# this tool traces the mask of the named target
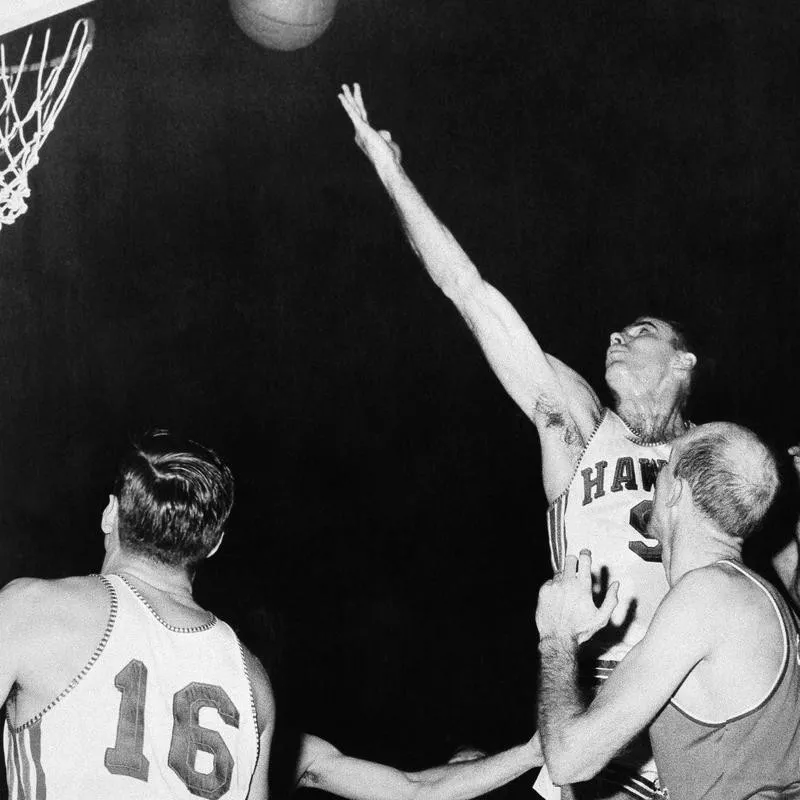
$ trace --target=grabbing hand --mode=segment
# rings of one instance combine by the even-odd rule
[[[540,590],[536,614],[536,622],[541,639],[552,636],[562,639],[569,639],[578,644],[585,642],[608,623],[617,604],[619,583],[615,581],[611,584],[599,609],[595,605],[592,592],[591,555],[590,550],[581,550],[579,557],[567,554],[563,569],[543,585]]]
[[[401,160],[401,152],[399,146],[393,142],[390,132],[383,130],[377,131],[369,125],[367,112],[362,97],[360,85],[355,83],[352,90],[344,83],[338,97],[344,109],[352,121],[355,131],[355,141],[359,147],[371,161],[377,170],[386,167],[399,167]]]

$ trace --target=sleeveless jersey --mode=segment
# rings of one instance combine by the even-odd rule
[[[561,570],[565,554],[577,555],[583,547],[592,550],[593,573],[620,582],[618,605],[612,617],[612,625],[596,635],[588,645],[596,658],[618,662],[644,635],[657,607],[668,590],[659,543],[645,537],[645,528],[652,506],[652,500],[658,469],[668,460],[671,448],[667,443],[648,444],[641,441],[613,410],[605,409],[600,422],[587,443],[568,488],[549,507],[547,517],[553,569]]]
[[[778,592],[742,566],[728,560],[721,562],[733,567],[756,583],[769,598],[781,623],[783,633],[784,657],[772,688],[758,705],[726,721],[710,723],[694,718],[671,700],[650,727],[650,736],[663,785],[668,789],[671,800],[730,800],[734,798],[800,798],[800,657],[798,620]]]
[[[232,629],[218,618],[196,628],[177,628],[167,625],[124,578],[112,575],[98,576],[109,592],[111,607],[105,633],[85,667],[52,702],[32,719],[14,728],[7,721],[4,734],[9,800],[89,800],[94,797],[121,800],[150,800],[192,798],[239,800],[246,797],[258,756],[259,740],[253,695],[240,643]]]

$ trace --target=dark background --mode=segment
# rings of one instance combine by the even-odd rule
[[[419,266],[335,96],[341,82],[361,81],[371,119],[401,142],[407,171],[486,276],[514,303],[543,344],[600,388],[607,335],[643,312],[684,320],[704,365],[692,418],[743,421],[781,449],[798,439],[796,350],[798,293],[800,12],[790,0],[681,3],[664,0],[342,0],[335,24],[317,44],[295,53],[265,52],[239,32],[222,0],[98,0],[90,9],[98,27],[95,46],[32,176],[30,212],[0,233],[0,468],[1,582],[19,575],[59,576],[98,569],[103,555],[99,523],[118,455],[132,434],[153,425],[176,428],[220,450],[238,475],[237,502],[225,547],[198,580],[199,597],[232,622],[273,672],[283,720],[319,734],[354,754],[415,768],[445,759],[462,743],[494,750],[525,739],[535,726],[535,596],[549,569],[536,432],[499,387],[462,322]],[[775,536],[787,533],[791,510],[771,527]],[[751,555],[764,563],[771,545],[761,542]]]

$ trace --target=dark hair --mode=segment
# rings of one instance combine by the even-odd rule
[[[231,471],[213,451],[191,440],[181,440],[166,431],[158,430],[147,433],[136,442],[119,467],[115,488],[119,504],[119,535],[122,546],[130,551],[172,566],[193,567],[206,558],[218,543],[233,504],[234,483]]]
[[[687,436],[672,470],[675,477],[682,478],[690,485],[694,502],[724,533],[739,539],[745,539],[759,526],[772,503],[779,485],[779,480],[776,461],[769,449],[752,431],[731,423],[713,423],[701,427]]]
[[[643,315],[638,319],[648,318],[657,320],[669,326],[672,331],[672,336],[669,342],[677,352],[695,353],[690,342],[683,324],[672,319],[656,315]],[[679,399],[680,407],[683,412],[688,402],[694,383],[697,370],[696,366],[688,371],[686,380],[683,385],[681,395]]]

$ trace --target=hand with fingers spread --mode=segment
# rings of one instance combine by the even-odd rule
[[[338,97],[344,109],[350,118],[355,130],[355,141],[379,172],[384,169],[400,167],[401,153],[399,146],[393,141],[390,132],[383,129],[379,131],[370,126],[359,83],[354,83],[352,91],[348,85],[344,84]]]
[[[595,607],[592,590],[591,553],[587,550],[581,550],[579,557],[567,554],[563,569],[543,585],[540,591],[536,613],[536,622],[541,639],[552,637],[580,644],[588,640],[598,631],[607,625],[617,604],[619,583],[615,581],[610,585],[600,608]]]

